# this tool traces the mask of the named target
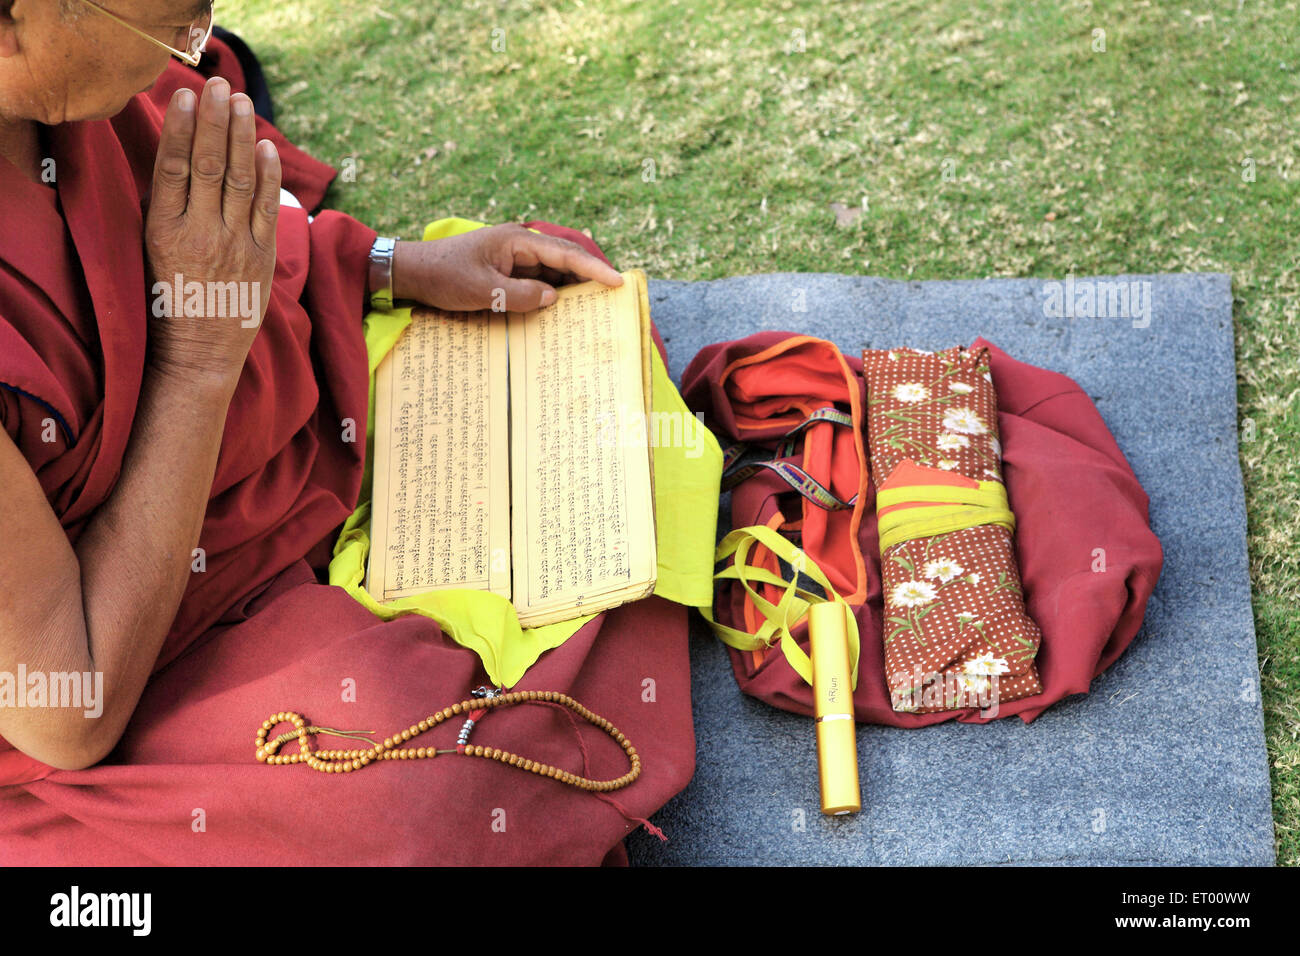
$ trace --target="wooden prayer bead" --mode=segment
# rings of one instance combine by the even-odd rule
[[[497,748],[480,745],[463,745],[455,751],[467,756],[489,758],[584,790],[604,792],[625,787],[637,779],[642,769],[639,755],[628,739],[609,721],[586,708],[566,694],[550,691],[517,691],[469,699],[436,712],[424,720],[382,741],[359,749],[310,751],[308,737],[313,734],[328,733],[343,736],[355,736],[309,725],[305,718],[294,712],[279,712],[263,722],[255,737],[255,756],[258,762],[275,765],[304,763],[311,768],[323,773],[349,773],[363,768],[375,760],[413,760],[434,758],[440,753],[436,747],[403,748],[399,746],[453,716],[523,702],[545,701],[565,706],[609,735],[623,748],[630,761],[631,771],[613,780],[598,781]],[[270,732],[284,721],[290,723],[296,731],[268,740]],[[277,752],[281,743],[295,740],[299,746],[298,753],[281,755]],[[463,727],[461,744],[468,732]]]

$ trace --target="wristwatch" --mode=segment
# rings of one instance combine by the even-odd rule
[[[373,244],[369,256],[369,269],[370,303],[372,308],[385,311],[392,310],[394,306],[393,293],[393,263],[397,238],[377,237]]]

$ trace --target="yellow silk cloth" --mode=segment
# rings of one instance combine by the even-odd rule
[[[533,628],[521,629],[513,606],[507,599],[488,591],[457,589],[433,591],[380,604],[362,587],[370,544],[370,497],[372,484],[375,370],[412,320],[410,308],[369,312],[363,324],[369,359],[370,383],[366,462],[358,507],[345,523],[335,545],[329,571],[330,584],[340,586],[382,620],[413,613],[431,617],[456,642],[478,654],[492,682],[512,688],[544,651],[559,646],[595,615]],[[652,408],[655,413],[681,415],[683,440],[680,445],[653,447],[653,460],[658,566],[655,594],[691,607],[710,607],[713,599],[714,545],[723,456],[714,436],[690,413],[672,382],[657,349],[652,349]],[[486,224],[455,218],[438,220],[426,228],[423,238],[427,241],[469,232]]]

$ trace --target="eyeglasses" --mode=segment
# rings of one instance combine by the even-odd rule
[[[167,50],[174,56],[192,67],[196,67],[213,31],[214,17],[214,2],[209,2],[206,11],[185,27],[178,28],[177,39],[182,41],[181,46],[173,46],[149,34],[91,0],[82,0],[82,2],[154,44]]]

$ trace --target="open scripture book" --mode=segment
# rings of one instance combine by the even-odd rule
[[[554,304],[528,313],[413,311],[411,324],[376,371],[371,548],[365,588],[380,603],[437,589],[464,588],[493,591],[512,601],[522,627],[538,626],[592,613],[649,595],[654,590],[657,568],[651,447],[647,424],[651,417],[651,348],[649,303],[644,272],[631,269],[617,289],[593,281],[560,288]]]

